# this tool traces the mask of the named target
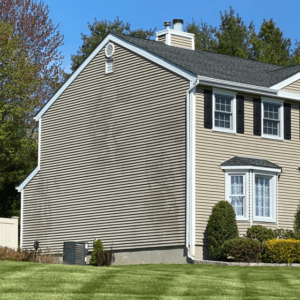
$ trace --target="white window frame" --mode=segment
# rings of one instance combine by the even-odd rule
[[[107,59],[105,65],[105,72],[106,74],[110,74],[114,72],[114,60],[110,58],[111,59]],[[112,71],[109,71],[108,68],[108,63],[111,62],[112,62]]]
[[[246,170],[239,169],[241,170],[226,170],[225,173],[225,198],[231,205],[231,197],[230,199],[231,193],[231,176],[243,176],[244,190],[245,204],[244,202],[245,208],[245,215],[243,216],[237,216],[236,214],[236,220],[243,221],[248,221],[249,219],[249,200],[248,202],[249,196],[249,172]]]
[[[213,128],[211,128],[215,131],[225,132],[230,133],[236,133],[236,94],[238,93],[231,91],[227,90],[219,89],[214,88],[213,91],[213,104],[212,102],[213,108]],[[215,94],[222,94],[232,96],[233,98],[231,105],[232,113],[232,128],[230,129],[226,128],[218,127],[215,126]]]
[[[268,98],[262,98],[261,105],[261,136],[264,138],[274,139],[279,140],[284,140],[284,101],[276,99]],[[264,103],[271,103],[275,104],[280,105],[279,112],[279,135],[275,136],[275,135],[264,134]]]
[[[277,207],[278,195],[277,187],[278,177],[277,173],[264,171],[255,170],[254,172],[253,170],[253,190],[252,194],[253,196],[252,203],[253,203],[252,207],[253,221],[264,222],[270,222],[274,223],[277,222]],[[270,217],[264,217],[256,216],[255,213],[255,188],[256,176],[262,176],[271,178],[270,183]]]

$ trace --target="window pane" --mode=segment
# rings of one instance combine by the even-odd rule
[[[231,204],[233,207],[236,214],[236,216],[244,216],[244,197],[237,196],[233,196],[232,198],[231,196]]]
[[[264,134],[275,135],[279,135],[279,121],[265,120],[264,118],[264,122],[263,129]]]
[[[242,175],[238,176],[231,176],[231,195],[243,195],[243,177]]]
[[[231,126],[231,114],[219,112],[215,112],[215,125],[216,127],[229,128],[230,130]]]
[[[264,118],[276,120],[279,120],[279,113],[280,105],[266,102],[264,102]]]
[[[255,216],[260,217],[270,217],[270,178],[265,177],[261,176],[262,177],[256,176],[255,181]]]
[[[219,111],[226,112],[231,112],[231,104],[234,97],[229,95],[217,94],[215,94],[215,109]]]

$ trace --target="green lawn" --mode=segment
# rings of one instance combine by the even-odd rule
[[[192,265],[150,265],[103,267],[59,265],[42,264],[25,262],[15,262],[1,261],[0,266],[0,299],[300,299],[300,269],[285,267],[235,267]]]

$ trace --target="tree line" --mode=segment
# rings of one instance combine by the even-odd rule
[[[21,0],[1,0],[0,5],[0,217],[9,217],[19,214],[20,206],[20,196],[15,188],[37,164],[38,134],[38,127],[33,118],[37,111],[48,101],[58,88],[70,75],[64,72],[62,65],[63,57],[58,48],[63,45],[63,36],[49,17],[49,7],[41,1]],[[228,11],[220,12],[220,25],[216,28],[204,22],[197,23],[193,21],[187,24],[184,30],[195,34],[195,45],[198,50],[210,51],[283,66],[288,66],[300,64],[300,45],[298,41],[292,43],[290,39],[285,37],[283,33],[272,19],[268,21],[264,20],[257,33],[253,21],[247,26],[240,16],[230,7]],[[155,35],[156,28],[145,29],[141,28],[133,30],[130,23],[122,21],[118,17],[112,21],[94,19],[94,23],[88,23],[89,35],[82,34],[82,43],[76,54],[71,56],[71,70],[75,71],[83,61],[109,32],[125,34],[135,37],[153,39]]]

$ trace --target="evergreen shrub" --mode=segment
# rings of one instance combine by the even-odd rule
[[[275,229],[274,232],[274,238],[281,239],[299,239],[299,237],[296,233],[291,230],[285,229]]]
[[[207,230],[208,234],[209,246],[209,252],[211,257],[218,260],[224,258],[221,251],[221,247],[223,243],[231,239],[238,237],[238,230],[236,222],[235,213],[232,206],[229,202],[225,201],[220,201],[213,207],[212,212],[208,221]]]
[[[260,225],[254,225],[247,229],[246,237],[253,239],[255,239],[263,243],[267,240],[272,239],[276,238],[275,237],[273,230]]]
[[[297,236],[300,237],[300,205],[298,205],[297,210],[295,215],[294,224],[294,231]]]
[[[97,252],[99,251],[103,251],[103,245],[100,239],[98,239],[94,241],[94,248],[91,254],[90,264],[94,266],[97,266]]]
[[[224,257],[231,258],[238,262],[259,262],[260,260],[260,256],[263,250],[263,244],[259,241],[254,239],[243,237],[239,237],[227,241],[222,245],[221,250]]]

